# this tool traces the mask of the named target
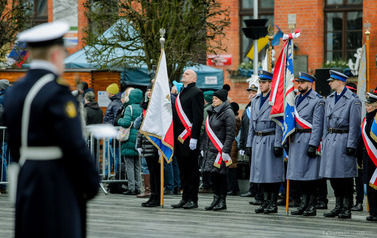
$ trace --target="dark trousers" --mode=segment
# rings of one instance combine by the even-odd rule
[[[228,171],[227,179],[228,185],[228,190],[230,191],[237,192],[241,191],[239,189],[238,183],[237,172],[237,168],[229,168]]]
[[[281,183],[262,183],[261,186],[263,187],[263,191],[267,193],[268,193],[272,194],[270,193],[278,194],[279,192],[279,190]]]
[[[353,178],[330,178],[330,183],[334,191],[335,197],[341,197],[351,199],[353,198]]]
[[[189,139],[186,139],[183,145],[179,142],[178,146],[176,143],[176,155],[180,171],[181,179],[181,186],[183,190],[182,197],[184,201],[192,200],[194,202],[198,202],[198,192],[200,179],[198,160],[198,149],[192,151],[188,147],[189,143]]]
[[[212,186],[214,194],[220,196],[220,195],[226,197],[228,188],[227,180],[227,176],[226,174],[212,173],[211,172],[211,176]]]
[[[377,190],[376,190],[368,185],[367,186],[367,192],[369,207],[369,214],[376,217],[377,215]]]
[[[312,195],[317,196],[318,180],[310,180],[308,181],[293,181],[296,183],[294,183],[300,193],[301,194],[305,194],[310,196]]]
[[[150,173],[150,179],[151,193],[157,195],[158,197],[159,200],[160,198],[160,188],[161,180],[160,176],[161,172],[160,168],[159,157],[157,153],[155,156],[146,158],[147,165]]]
[[[319,179],[317,182],[317,195],[318,201],[324,202],[326,204],[328,203],[327,194],[328,196],[327,183],[327,179],[323,178],[324,179]]]
[[[358,169],[358,177],[355,178],[356,192],[356,203],[364,204],[363,203],[364,195],[364,191],[363,174],[363,169]]]

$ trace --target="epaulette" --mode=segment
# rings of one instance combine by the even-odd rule
[[[56,81],[57,83],[63,86],[64,86],[68,87],[69,85],[68,81],[65,79],[61,77],[59,77]]]
[[[323,97],[323,96],[317,93],[316,95],[317,97],[322,99]]]
[[[352,92],[352,96],[356,98],[358,98],[358,95]]]

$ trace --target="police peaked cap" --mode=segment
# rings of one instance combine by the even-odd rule
[[[299,72],[299,76],[298,79],[296,79],[297,82],[301,81],[305,81],[313,83],[315,80],[316,82],[316,78],[313,76],[307,73],[303,72]]]

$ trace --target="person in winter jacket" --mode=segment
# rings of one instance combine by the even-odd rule
[[[204,172],[211,172],[212,186],[214,194],[214,198],[211,204],[205,207],[206,210],[222,210],[226,209],[227,181],[228,166],[232,163],[230,156],[232,145],[235,138],[235,115],[227,99],[228,92],[221,88],[214,93],[212,106],[207,109],[208,113],[206,121],[206,132],[204,135],[203,141],[201,145],[201,153],[203,157],[203,168]]]
[[[86,93],[84,99],[85,99],[85,103],[84,107],[86,118],[85,116],[85,121],[86,125],[97,124],[103,123],[102,122],[103,112],[101,108],[99,107],[98,102],[95,101],[95,97],[94,93],[90,91],[91,92]]]
[[[140,193],[140,170],[139,155],[135,145],[136,145],[137,132],[138,130],[132,126],[136,118],[139,117],[142,112],[142,109],[140,105],[143,97],[143,92],[139,89],[132,89],[129,93],[129,95],[125,95],[124,103],[123,106],[125,109],[123,118],[120,118],[117,123],[121,126],[128,129],[131,125],[130,134],[128,140],[121,143],[121,154],[125,161],[126,167],[126,173],[128,181],[128,190],[122,194],[127,195],[136,195]]]
[[[237,176],[237,171],[238,151],[238,147],[236,139],[235,138],[232,144],[231,155],[232,163],[229,167],[228,176],[227,175],[228,183],[228,195],[234,195],[232,196],[238,195],[239,191],[238,181]],[[239,111],[239,105],[235,102],[231,102],[230,105],[235,115],[235,136],[237,136],[239,132],[241,125],[241,119],[240,119],[238,111]]]

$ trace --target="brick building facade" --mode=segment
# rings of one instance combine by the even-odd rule
[[[375,30],[377,26],[377,1],[373,0],[259,0],[259,18],[272,18],[275,25],[279,26],[284,33],[290,32],[288,28],[288,14],[296,14],[297,18],[296,28],[300,28],[302,34],[295,42],[297,49],[294,54],[298,55],[307,56],[307,72],[314,75],[316,69],[323,68],[323,65],[327,58],[339,57],[343,60],[348,61],[348,55],[352,55],[356,43],[359,48],[365,43],[365,31],[364,24],[367,20],[371,23],[370,48],[369,60],[370,64],[370,88],[374,88],[377,84],[377,69],[376,65],[377,47],[377,38]],[[226,33],[226,43],[229,51],[223,53],[232,56],[232,65],[217,67],[223,69],[225,73],[225,83],[228,83],[232,88],[230,95],[231,100],[240,103],[242,108],[248,103],[246,89],[248,85],[245,81],[246,78],[237,79],[230,77],[229,70],[237,70],[240,64],[245,60],[244,55],[247,44],[241,32],[241,27],[243,26],[242,19],[252,18],[253,12],[253,0],[219,0],[225,8],[229,8],[231,24]],[[88,23],[85,17],[83,3],[88,0],[77,0],[78,4],[78,44],[69,50],[69,53],[73,53],[83,47],[83,29]],[[53,21],[54,0],[35,0],[34,3],[43,2],[47,2],[47,9],[48,15],[46,20]],[[276,59],[281,50],[282,43],[278,46],[275,45]],[[340,30],[335,29],[339,26],[343,28]],[[328,48],[333,46],[333,50]],[[352,28],[356,23],[356,27]]]

